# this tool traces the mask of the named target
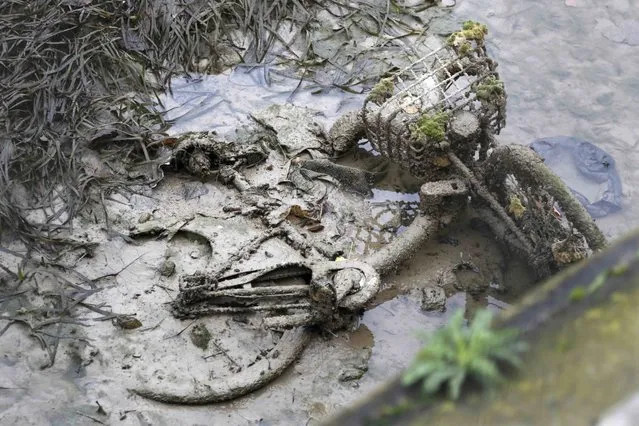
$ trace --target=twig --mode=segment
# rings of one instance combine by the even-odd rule
[[[217,342],[215,338],[214,337],[211,341],[216,347],[218,350],[222,352],[229,361],[237,367],[242,367],[231,357],[230,356],[225,349],[221,347],[221,345]]]
[[[270,231],[255,238],[247,244],[242,247],[239,251],[233,254],[214,271],[210,274],[214,279],[218,279],[227,271],[233,267],[236,262],[257,251],[257,250],[264,242],[281,235],[285,232],[279,229],[275,229]]]
[[[114,277],[118,275],[138,260],[146,254],[145,252],[134,259],[119,270],[117,272],[113,272],[102,275],[94,278],[90,280],[90,281],[94,282],[108,277]]]
[[[75,411],[75,413],[81,416],[88,418],[97,423],[105,425],[106,423],[96,418],[86,414],[79,411]]]
[[[205,360],[207,360],[208,359],[216,356],[223,353],[222,351],[218,351],[218,352],[205,356],[201,357]]]
[[[153,326],[148,327],[140,329],[139,332],[141,332],[150,331],[155,329],[159,327],[162,322],[167,318],[165,317],[164,316],[158,323]]]
[[[173,338],[179,336],[186,330],[191,326],[197,321],[197,319],[192,321],[186,326],[177,333],[171,336],[166,337],[164,340],[169,340],[167,339]]]

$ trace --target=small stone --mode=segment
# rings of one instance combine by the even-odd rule
[[[169,277],[173,275],[175,271],[176,267],[176,263],[171,260],[165,260],[161,266],[159,271],[162,276]]]
[[[444,311],[446,303],[446,297],[444,289],[440,287],[426,287],[421,291],[423,292],[422,305],[422,309],[428,311]]]
[[[368,362],[372,354],[372,350],[369,348],[365,348],[364,350],[360,351],[349,360],[345,361],[346,366],[341,370],[338,376],[338,380],[341,382],[345,382],[349,381],[358,380],[368,371]]]
[[[203,73],[207,71],[210,65],[210,60],[206,58],[203,58],[198,61],[197,67],[199,72]]]
[[[349,381],[358,380],[367,372],[367,368],[348,367],[344,369],[339,373],[338,380],[341,382],[345,382]]]
[[[198,259],[200,256],[200,252],[197,250],[190,252],[190,257],[193,259]]]
[[[147,212],[145,212],[141,214],[138,219],[138,223],[144,223],[150,220],[152,217],[151,213]]]
[[[114,324],[120,328],[129,330],[138,328],[142,326],[142,323],[136,318],[132,316],[126,315],[122,315],[124,316],[119,316],[114,319]]]

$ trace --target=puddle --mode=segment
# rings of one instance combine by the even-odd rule
[[[325,124],[331,122],[346,112],[361,108],[365,95],[345,93],[338,89],[323,89],[320,93],[316,84],[280,75],[270,71],[268,67],[239,67],[218,75],[193,75],[189,77],[181,77],[172,79],[172,93],[159,97],[169,120],[174,120],[174,124],[169,130],[170,135],[196,131],[209,131],[213,130],[222,135],[231,133],[240,125],[248,123],[250,114],[273,104],[283,104],[288,103],[298,106],[308,106],[322,112],[319,120]]]

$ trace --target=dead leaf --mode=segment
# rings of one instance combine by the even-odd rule
[[[163,145],[168,147],[172,148],[176,146],[178,142],[178,139],[169,137],[170,138],[165,138],[162,142]]]
[[[415,97],[409,95],[404,98],[401,107],[404,112],[408,114],[416,114],[420,112],[421,108],[421,101],[419,98]]]
[[[301,206],[297,205],[292,205],[289,210],[287,217],[290,218],[291,216],[296,217],[302,219],[307,219],[316,220],[314,216],[308,211],[302,208]]]
[[[412,104],[410,105],[408,105],[404,106],[403,110],[408,114],[417,114],[419,111],[420,110],[416,105]]]
[[[432,159],[432,163],[437,166],[440,167],[446,167],[450,165],[451,163],[447,156],[440,156]]]
[[[129,330],[138,328],[142,326],[142,323],[136,318],[132,316],[128,316],[120,316],[116,317],[114,323],[120,328]]]

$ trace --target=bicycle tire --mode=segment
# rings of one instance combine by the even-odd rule
[[[496,234],[510,247],[518,252],[527,251],[526,256],[538,272],[539,278],[544,278],[562,268],[606,247],[607,240],[590,215],[558,176],[547,167],[539,155],[527,147],[519,145],[503,145],[495,148],[481,165],[482,183],[494,197],[500,207],[506,211],[511,218],[521,237],[522,233],[526,241],[514,237],[515,232],[504,231],[502,223],[498,220],[490,220],[492,214],[487,211],[486,204],[479,203],[482,214],[488,216],[486,221]]]

